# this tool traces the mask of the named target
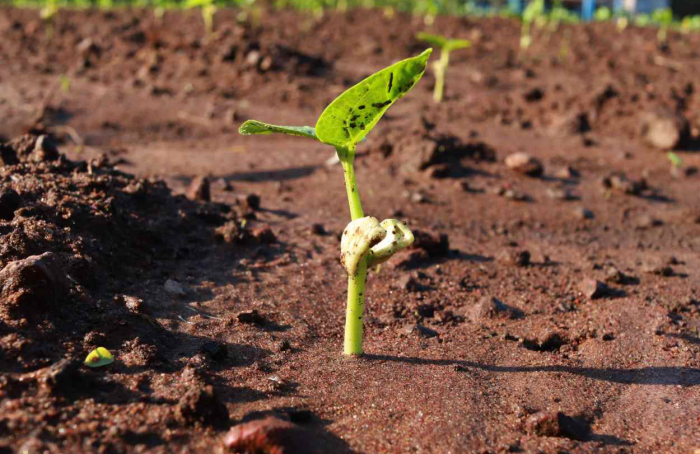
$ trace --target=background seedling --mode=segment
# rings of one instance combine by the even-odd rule
[[[364,214],[355,177],[354,162],[356,147],[372,129],[391,105],[410,91],[423,75],[432,49],[427,49],[421,55],[403,60],[372,75],[344,92],[324,109],[314,128],[306,126],[297,127],[273,125],[249,119],[240,127],[239,132],[244,135],[278,133],[314,139],[334,147],[343,168],[349,207],[352,221],[345,230],[341,242],[341,262],[348,273],[348,288],[344,348],[345,355],[362,355],[364,292],[368,267],[379,264],[389,259],[395,252],[413,243],[413,234],[398,221],[391,219],[380,222],[375,218]]]
[[[533,23],[546,21],[545,14],[545,4],[544,0],[533,0],[528,5],[523,12],[522,20],[520,46],[523,50],[529,48],[532,43],[531,28]]]
[[[189,9],[198,7],[201,8],[201,13],[204,24],[205,32],[205,39],[208,40],[214,32],[214,19],[217,9],[214,0],[188,0],[184,6]]]
[[[58,1],[56,0],[48,0],[45,5],[40,11],[40,18],[44,21],[46,29],[46,36],[50,39],[53,35],[53,31],[54,19],[59,10]]]
[[[661,43],[666,43],[668,29],[672,26],[673,20],[673,14],[670,8],[663,9],[655,10],[652,15],[652,19],[659,27],[657,34],[657,40]]]
[[[441,52],[439,60],[433,63],[436,79],[433,96],[435,102],[440,103],[443,98],[446,73],[449,63],[450,53],[454,50],[469,48],[472,42],[462,39],[449,39],[443,36],[436,35],[425,33],[420,33],[416,36],[419,40],[427,42],[432,46],[440,48]]]

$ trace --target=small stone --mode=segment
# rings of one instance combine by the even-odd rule
[[[54,254],[49,251],[41,255],[29,257],[8,263],[0,272],[0,319],[8,322],[12,320],[33,319],[41,316],[57,302],[59,297],[67,292],[70,287],[63,268]]]
[[[289,341],[287,340],[279,340],[274,343],[274,350],[277,352],[283,352],[291,350],[291,345]]]
[[[413,334],[417,334],[423,337],[429,338],[438,336],[438,332],[421,324],[416,324],[414,325],[409,325],[405,327],[401,330],[403,334],[408,335]]]
[[[451,175],[452,171],[451,167],[447,164],[437,164],[428,168],[427,172],[429,177],[435,179],[442,179],[447,178]]]
[[[255,309],[243,311],[237,314],[237,320],[242,323],[259,325],[260,326],[264,325],[266,321],[264,316],[263,316]]]
[[[522,312],[507,305],[497,298],[489,296],[484,296],[478,301],[476,305],[472,307],[469,313],[471,320],[475,322],[486,319],[501,318],[516,318],[522,315]]]
[[[261,203],[261,198],[258,194],[251,193],[246,196],[245,201],[246,206],[250,209],[254,211],[256,211],[260,209]]]
[[[184,296],[186,293],[186,291],[182,285],[176,281],[169,279],[164,283],[164,288],[167,293],[173,296]]]
[[[316,440],[312,433],[289,421],[273,415],[269,415],[261,419],[257,419],[236,425],[230,429],[223,439],[223,444],[226,449],[235,452],[241,452],[279,454],[317,454],[324,452],[322,448],[323,444]]]
[[[658,257],[649,257],[644,260],[642,264],[642,270],[644,273],[653,274],[666,277],[674,275],[673,269],[669,266],[662,260]]]
[[[416,191],[411,193],[410,194],[410,198],[411,202],[416,203],[428,203],[430,200],[426,193],[423,191]]]
[[[666,150],[671,149],[676,147],[687,130],[688,125],[685,119],[680,115],[668,109],[663,108],[647,112],[643,117],[641,122],[642,126],[642,134],[647,143],[658,149]]]
[[[648,214],[643,214],[636,219],[634,224],[636,229],[647,229],[658,226],[662,225],[663,223],[662,221],[654,218]]]
[[[595,279],[591,278],[585,278],[580,282],[578,287],[580,292],[589,299],[596,299],[601,297],[607,294],[609,290],[605,284]]]
[[[244,229],[240,225],[237,221],[228,221],[223,225],[215,229],[215,236],[218,240],[223,241],[227,243],[238,243],[243,242],[246,237],[246,233]]]
[[[228,352],[225,344],[217,341],[207,341],[200,347],[200,351],[208,356],[215,361],[219,361],[224,360],[227,356]]]
[[[0,220],[10,221],[14,218],[14,214],[16,210],[20,207],[21,203],[21,199],[18,193],[12,189],[8,188],[0,190]]]
[[[82,361],[76,358],[65,358],[53,364],[41,373],[38,380],[42,387],[48,391],[51,395],[65,395],[72,392],[83,384],[84,378],[81,371]]]
[[[527,153],[517,152],[506,157],[504,162],[508,168],[520,173],[531,176],[537,176],[541,175],[543,171],[543,167],[540,161],[536,159]]]
[[[601,182],[604,188],[609,188],[631,195],[639,195],[646,186],[643,182],[631,180],[623,174],[614,174],[602,179]]]
[[[625,284],[631,279],[614,266],[608,266],[605,270],[606,275],[605,280],[612,283],[619,284]]]
[[[426,251],[430,257],[439,257],[447,255],[449,252],[449,238],[447,234],[443,233],[439,234],[417,230],[413,231],[415,239],[414,243],[412,247]]]
[[[548,197],[555,200],[571,200],[572,198],[570,193],[566,189],[562,188],[548,188],[546,192]]]
[[[526,430],[529,433],[539,436],[554,437],[558,437],[561,432],[558,415],[556,412],[540,412],[532,415],[528,418],[525,424]]]
[[[30,159],[35,162],[56,161],[59,157],[59,152],[57,148],[53,142],[45,135],[42,135],[37,138],[34,148],[33,152],[31,154]]]
[[[593,219],[595,217],[594,213],[590,210],[584,207],[576,207],[573,212],[573,214],[576,219],[583,220]]]
[[[396,287],[400,289],[405,290],[409,292],[419,292],[424,290],[424,286],[413,276],[409,274],[404,273],[395,281]]]
[[[144,308],[143,304],[143,300],[139,298],[133,296],[123,295],[123,300],[126,308],[131,312],[136,313],[142,313]]]
[[[570,179],[579,176],[579,174],[576,170],[569,166],[565,166],[560,168],[556,171],[554,175],[556,178],[565,179]]]
[[[525,250],[503,249],[497,256],[496,258],[499,262],[509,266],[516,266],[521,267],[529,265],[530,263],[531,254]]]
[[[250,231],[250,235],[253,240],[259,243],[264,244],[271,244],[276,242],[277,240],[276,236],[268,224],[264,226],[260,226],[255,228]]]
[[[179,401],[176,408],[177,416],[186,423],[198,422],[206,424],[210,424],[227,421],[229,417],[228,411],[225,405],[218,399],[213,387],[210,385],[203,385],[199,384],[192,388],[188,389]]]
[[[204,177],[195,177],[192,181],[187,191],[187,197],[192,200],[201,201],[210,201],[211,199],[210,184],[208,178]]]

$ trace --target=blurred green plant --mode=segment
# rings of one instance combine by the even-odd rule
[[[471,41],[462,39],[452,39],[442,36],[422,32],[417,35],[418,39],[440,49],[441,51],[440,58],[432,64],[435,74],[435,84],[433,98],[436,103],[440,103],[443,98],[446,74],[449,63],[450,53],[455,50],[465,49],[471,46]]]

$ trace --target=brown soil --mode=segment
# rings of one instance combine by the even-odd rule
[[[670,35],[668,43],[657,44],[654,30],[628,29],[623,34],[603,23],[539,33],[528,53],[518,51],[519,27],[514,21],[438,18],[432,30],[474,40],[473,48],[453,54],[444,104],[431,103],[432,75],[390,110],[359,151],[357,172],[366,212],[380,218],[397,217],[419,232],[416,246],[369,276],[364,357],[353,360],[341,356],[346,278],[338,262],[339,236],[349,219],[340,168],[324,165],[332,150],[298,138],[240,137],[235,130],[245,118],[312,126],[324,105],[365,75],[424,48],[412,36],[425,28],[421,19],[356,11],[319,20],[289,12],[266,13],[238,23],[239,11],[219,11],[214,35],[205,41],[199,14],[168,12],[161,23],[149,11],[59,12],[50,39],[35,10],[2,9],[0,16],[0,135],[11,141],[0,147],[0,452],[213,452],[228,446],[265,452],[527,452],[690,453],[700,447],[700,84],[700,35]],[[106,368],[86,369],[80,362],[96,345],[110,348],[117,361]],[[672,138],[683,165],[674,170],[663,152],[648,144]],[[532,155],[516,171],[505,164],[505,157],[518,151]]]

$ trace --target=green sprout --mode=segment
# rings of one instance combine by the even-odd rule
[[[449,39],[445,37],[422,32],[417,35],[418,40],[427,42],[432,46],[440,48],[441,52],[439,60],[433,63],[436,79],[433,96],[435,102],[440,103],[443,98],[445,79],[449,61],[450,53],[455,50],[467,48],[471,46],[471,42],[463,39]]]
[[[673,14],[671,8],[666,8],[664,9],[659,9],[654,11],[652,15],[652,19],[659,27],[657,34],[657,40],[661,43],[666,43],[668,29],[670,28],[673,23]]]
[[[188,0],[185,4],[185,8],[190,9],[199,7],[201,10],[202,19],[204,23],[205,33],[205,39],[209,40],[213,33],[214,29],[214,17],[217,11],[217,7],[215,4],[215,0]]]
[[[533,0],[528,5],[523,12],[522,20],[520,46],[523,50],[529,48],[532,43],[531,29],[533,22],[539,22],[546,20],[545,11],[545,0]]]
[[[596,10],[594,14],[594,19],[595,21],[604,22],[610,21],[612,19],[613,15],[611,8],[610,8],[606,6],[596,9]]]
[[[344,230],[341,241],[341,261],[348,274],[348,288],[344,348],[345,355],[362,355],[364,298],[365,286],[368,268],[386,261],[396,252],[412,244],[414,238],[410,230],[398,221],[391,218],[380,223],[376,218],[364,215],[355,176],[354,163],[356,147],[375,126],[390,106],[412,89],[424,74],[432,49],[428,49],[420,55],[400,61],[370,76],[344,92],[326,107],[317,121],[315,128],[304,126],[298,127],[273,125],[249,119],[240,127],[239,132],[244,135],[278,133],[313,139],[334,147],[344,172],[345,184],[352,222]]]
[[[58,1],[56,0],[48,0],[45,5],[40,11],[40,18],[44,21],[46,28],[46,36],[49,40],[53,35],[54,20],[59,10]]]

